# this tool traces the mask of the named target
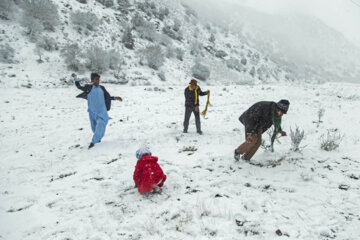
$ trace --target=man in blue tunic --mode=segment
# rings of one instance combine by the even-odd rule
[[[92,148],[96,143],[100,142],[105,133],[106,126],[110,118],[108,115],[107,111],[109,111],[111,106],[111,100],[117,100],[122,101],[122,97],[112,97],[106,90],[103,86],[99,85],[100,81],[100,75],[96,73],[91,73],[91,80],[92,84],[87,84],[83,86],[80,85],[77,75],[73,72],[72,76],[75,82],[77,88],[84,92],[76,97],[81,98],[87,99],[88,103],[88,109],[91,126],[94,135],[88,148]]]

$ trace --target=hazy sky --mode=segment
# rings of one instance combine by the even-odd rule
[[[344,36],[354,44],[360,47],[360,0],[220,0],[182,0],[187,4],[195,6],[203,6],[212,5],[212,6],[228,4],[230,3],[248,7],[271,14],[290,14],[295,13],[314,16],[333,28],[344,34]]]
[[[258,10],[273,14],[281,13],[296,13],[312,15],[322,20],[330,26],[341,32],[353,43],[360,47],[360,0],[227,0],[227,1],[254,8]]]

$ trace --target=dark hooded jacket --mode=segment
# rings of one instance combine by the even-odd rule
[[[87,84],[83,86],[80,85],[79,81],[76,81],[75,84],[77,88],[83,91],[84,92],[75,97],[80,98],[87,99],[87,95],[91,92],[93,84]],[[110,96],[110,95],[105,88],[101,85],[99,85],[102,89],[104,93],[105,104],[106,106],[107,111],[109,111],[111,107],[111,100],[115,100],[117,98]]]
[[[258,133],[261,129],[263,133],[272,126],[274,122],[274,118],[277,118],[279,122],[277,131],[281,131],[280,122],[281,124],[281,117],[276,116],[276,102],[268,101],[261,101],[253,105],[247,110],[239,117],[240,122],[245,126],[245,133]]]
[[[192,107],[199,106],[199,96],[202,96],[207,95],[207,92],[203,92],[200,88],[201,87],[197,86],[197,89],[193,90],[190,90],[190,87],[185,88],[184,94],[185,96],[185,106],[188,107]],[[196,94],[195,93],[196,90]]]

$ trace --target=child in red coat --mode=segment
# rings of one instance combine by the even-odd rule
[[[137,150],[136,155],[137,159],[138,159],[133,176],[133,178],[140,194],[151,191],[153,189],[157,186],[162,187],[166,179],[166,176],[157,162],[158,161],[158,157],[153,156],[148,148],[144,147]]]

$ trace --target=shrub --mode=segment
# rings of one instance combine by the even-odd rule
[[[233,69],[240,72],[240,70],[241,72],[244,68],[239,60],[234,58],[229,58],[231,59],[226,60],[226,64],[228,68]]]
[[[108,52],[109,64],[109,68],[113,70],[119,69],[122,61],[121,56],[116,50],[109,50]]]
[[[0,62],[5,63],[13,63],[14,54],[15,52],[13,48],[7,43],[0,45]]]
[[[129,7],[130,9],[131,5],[129,1],[130,0],[117,0],[117,4],[118,4],[117,10],[118,10],[124,14],[127,14],[129,11]]]
[[[70,17],[71,21],[76,29],[81,33],[84,29],[91,30],[89,31],[95,30],[100,23],[100,21],[95,14],[89,12],[85,12],[77,11],[73,13],[71,13]]]
[[[146,22],[147,23],[143,18],[144,17],[141,17],[139,13],[136,13],[132,19],[131,18],[131,23],[133,28],[142,27],[146,26]]]
[[[320,123],[324,122],[322,120],[322,119],[324,115],[325,111],[325,109],[323,108],[319,108],[318,112],[317,113],[318,120],[316,121],[312,121],[315,123],[317,123],[317,127],[319,127]]]
[[[180,48],[176,48],[175,50],[176,58],[180,60],[181,61],[183,61],[184,54],[185,52]]]
[[[247,64],[247,60],[244,56],[241,60],[241,64],[243,64],[245,66]]]
[[[9,20],[11,14],[14,8],[14,4],[13,0],[1,0],[0,3],[0,18],[7,20]]]
[[[55,39],[46,35],[47,36],[42,36],[42,37],[38,39],[37,45],[47,51],[59,50],[58,45]]]
[[[165,58],[161,48],[159,45],[151,45],[153,46],[148,46],[142,51],[145,58],[149,67],[154,69],[157,70],[164,64]]]
[[[65,59],[65,61],[69,69],[76,71],[78,71],[82,69],[83,67],[79,59],[81,55],[81,49],[77,43],[68,43],[70,44],[66,44],[61,50],[61,54]]]
[[[337,129],[333,130],[328,130],[326,135],[324,134],[320,137],[321,143],[320,148],[326,151],[330,151],[334,150],[338,148],[343,138],[337,130]]]
[[[151,2],[146,2],[146,1],[144,2],[138,2],[137,5],[138,9],[139,9],[144,12],[147,16],[151,17],[152,15],[156,15],[157,11],[157,9],[155,3]]]
[[[157,74],[161,81],[166,81],[166,78],[164,72],[161,71]]]
[[[87,0],[75,0],[78,1],[79,3],[86,4],[87,4]]]
[[[158,38],[158,33],[156,32],[156,28],[154,24],[152,23],[147,23],[147,22],[143,25],[145,26],[140,26],[136,27],[136,29],[139,33],[139,36],[144,39],[148,40],[152,42],[155,42]]]
[[[167,58],[171,58],[176,57],[178,60],[183,61],[184,53],[184,51],[180,48],[175,48],[172,46],[168,46],[167,48],[167,52],[166,54]]]
[[[129,27],[127,27],[124,32],[122,39],[122,41],[125,47],[129,49],[134,49],[134,40],[131,32],[131,28]]]
[[[37,45],[36,46],[34,50],[34,53],[38,55],[37,56],[40,58],[36,61],[39,63],[43,63],[44,61],[42,59],[43,51],[41,47]]]
[[[59,24],[59,17],[56,5],[50,0],[23,0],[21,6],[23,10],[23,15],[21,20],[21,24],[28,29],[28,35],[32,35],[36,32],[41,31],[43,27],[46,30],[54,31],[55,26]]]
[[[300,152],[300,144],[304,137],[304,130],[301,131],[297,125],[294,132],[290,127],[290,134],[292,146],[291,150]]]
[[[168,8],[164,7],[165,8],[160,8],[155,14],[155,18],[156,16],[159,20],[163,21],[165,18],[166,17],[168,16],[170,12]]]
[[[94,45],[87,49],[85,56],[86,62],[86,67],[93,72],[103,73],[104,72],[108,69],[110,61],[107,51],[96,45]]]
[[[256,72],[255,67],[253,66],[250,71],[251,72],[249,72],[252,77],[254,77]]]
[[[209,39],[209,40],[211,43],[215,43],[215,37],[213,33],[212,33]]]
[[[112,7],[114,5],[114,1],[112,0],[95,0],[106,7]]]
[[[171,38],[175,40],[181,41],[183,37],[181,32],[180,30],[181,24],[180,22],[176,20],[173,26],[169,25],[165,25],[162,30],[163,32]]]
[[[225,51],[221,50],[219,50],[215,52],[215,56],[219,58],[223,58],[227,56],[228,55]]]
[[[190,54],[194,56],[203,55],[202,53],[203,47],[202,43],[198,42],[199,41],[195,41],[191,43],[190,50]]]
[[[208,79],[210,75],[210,69],[206,66],[199,63],[197,63],[191,68],[192,74],[192,76],[200,80],[202,80],[204,81]]]

